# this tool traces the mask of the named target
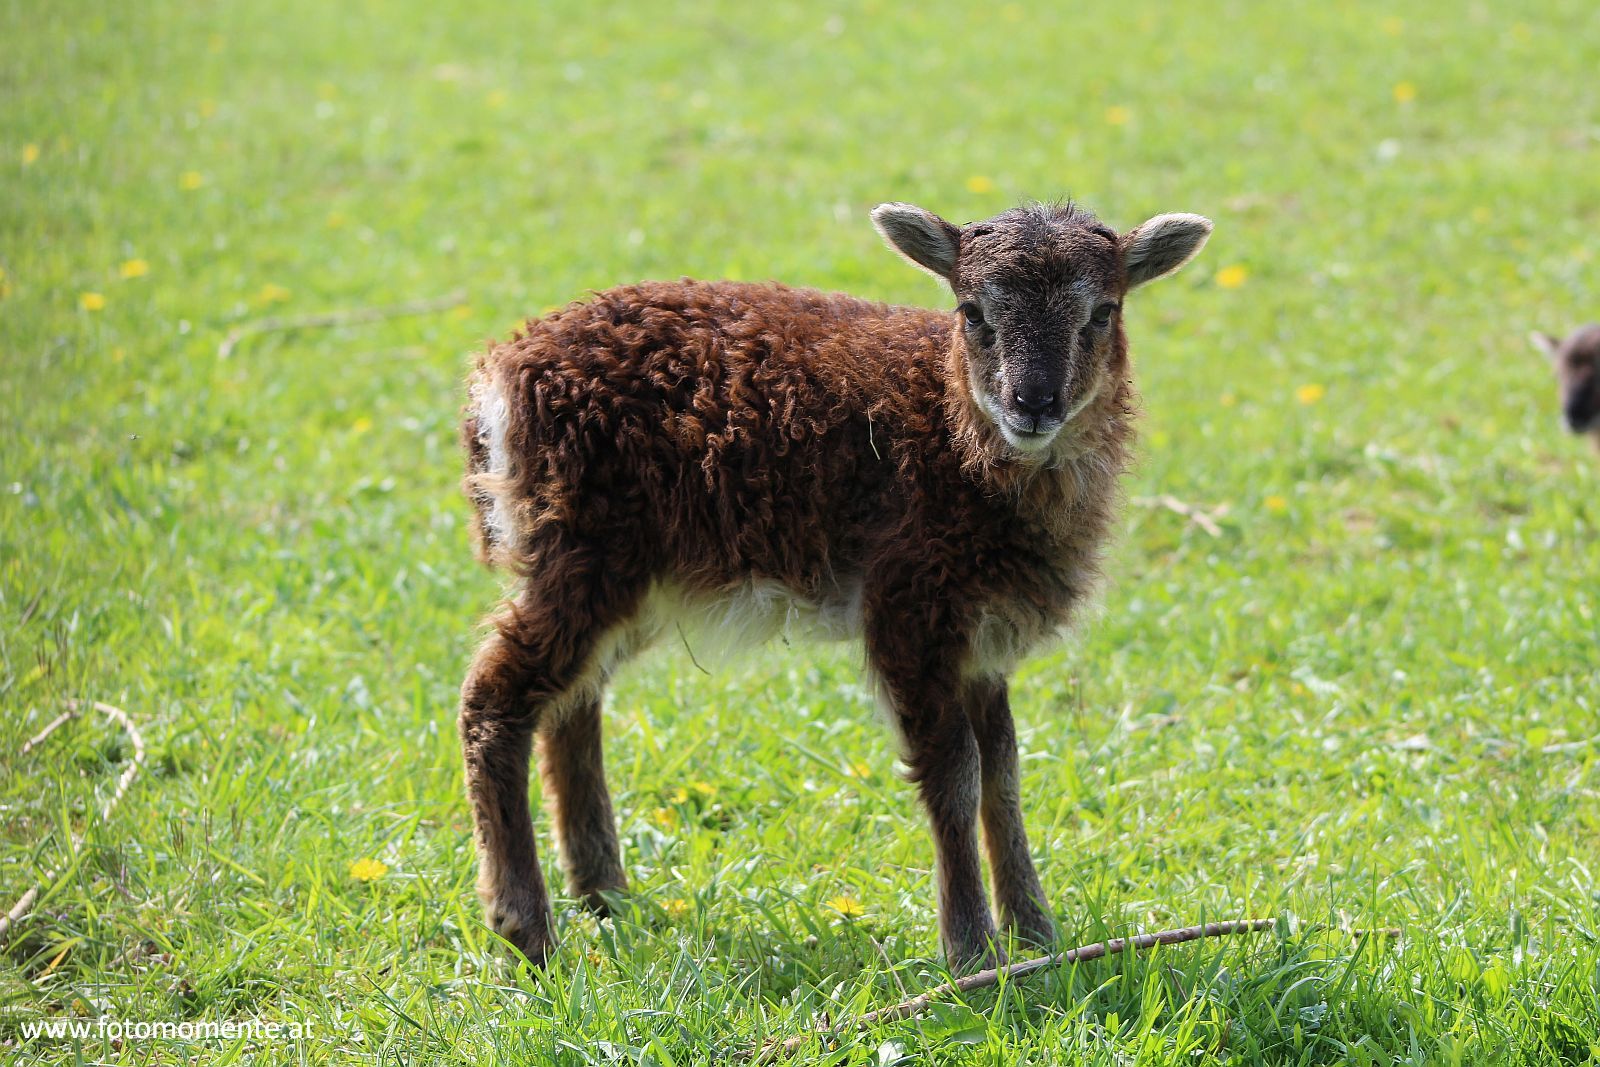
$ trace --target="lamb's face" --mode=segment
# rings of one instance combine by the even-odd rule
[[[1600,324],[1582,327],[1560,342],[1547,334],[1535,333],[1532,338],[1536,346],[1549,357],[1558,381],[1563,415],[1568,429],[1574,433],[1588,433],[1600,431]]]
[[[1121,359],[1120,309],[1125,290],[1118,235],[1083,215],[1060,221],[1038,213],[1016,213],[1024,217],[973,224],[962,230],[960,255],[953,282],[966,350],[969,385],[975,399],[1010,445],[1023,453],[1047,450],[1057,434],[1098,396]]]
[[[1085,411],[1126,365],[1120,310],[1127,291],[1179,268],[1200,250],[1211,230],[1209,221],[1197,215],[1161,215],[1122,237],[1073,206],[1030,205],[961,228],[910,204],[883,204],[873,211],[873,222],[890,244],[915,264],[946,280],[957,298],[960,338],[966,355],[967,383],[977,404],[1012,448],[1022,454],[1046,451],[1063,428]]]

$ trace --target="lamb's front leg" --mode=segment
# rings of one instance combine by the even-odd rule
[[[906,762],[929,817],[935,848],[939,922],[944,953],[952,970],[975,969],[1004,962],[983,886],[976,826],[980,791],[980,760],[978,746],[954,687],[922,675],[898,674],[878,663],[906,749]]]
[[[980,678],[967,683],[966,702],[980,757],[982,772],[981,815],[1001,922],[1023,939],[1045,947],[1054,943],[1055,932],[1047,901],[1030,854],[1020,803],[1018,754],[1005,680],[998,678]]]

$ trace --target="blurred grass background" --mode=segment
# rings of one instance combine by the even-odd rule
[[[454,691],[498,581],[470,561],[454,436],[468,354],[542,308],[642,276],[770,278],[937,307],[949,297],[881,247],[865,215],[881,199],[911,200],[964,222],[1029,198],[1076,197],[1121,230],[1163,210],[1205,212],[1218,230],[1199,262],[1131,302],[1128,320],[1148,415],[1131,494],[1225,509],[1218,538],[1162,507],[1130,506],[1103,609],[1063,651],[1028,663],[1014,689],[1034,845],[1068,941],[1252,912],[1408,930],[1395,947],[1302,933],[1103,964],[852,1039],[842,1062],[1588,1063],[1600,1042],[1596,931],[1596,457],[1558,429],[1553,385],[1523,335],[1597,318],[1600,19],[1590,5],[801,5],[51,4],[7,2],[0,23],[0,896],[5,907],[50,865],[69,867],[0,958],[0,1053],[29,1062],[351,1062],[718,1062],[756,1040],[890,1001],[936,980],[929,842],[848,648],[780,647],[705,675],[669,648],[623,678],[608,718],[608,758],[637,902],[612,925],[568,916],[561,959],[541,978],[507,970],[479,921],[453,718]],[[293,1045],[23,1039],[25,1020],[123,1017],[307,1021],[313,1038]],[[24,758],[16,750],[73,695],[121,703],[144,725],[152,761],[109,824],[90,815],[128,751],[91,720]],[[219,359],[228,331],[263,319],[432,299],[460,291],[452,310],[369,325],[254,334]]]

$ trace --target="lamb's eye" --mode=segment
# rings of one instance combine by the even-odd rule
[[[1113,302],[1106,302],[1097,306],[1092,313],[1090,322],[1097,327],[1103,327],[1108,325],[1118,306]]]
[[[982,328],[985,324],[982,310],[974,302],[963,302],[957,309],[962,315],[967,325],[971,328]]]

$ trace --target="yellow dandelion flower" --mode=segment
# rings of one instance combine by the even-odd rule
[[[120,266],[119,273],[123,279],[134,279],[143,277],[149,273],[150,265],[146,260],[139,258],[135,258],[124,261]]]
[[[674,813],[670,808],[660,807],[653,810],[650,818],[659,826],[666,828],[670,827],[675,823],[676,817]]]
[[[1263,503],[1267,510],[1274,512],[1282,512],[1286,510],[1288,506],[1288,502],[1282,495],[1269,495],[1264,499]]]
[[[1383,19],[1380,25],[1384,33],[1393,36],[1398,36],[1403,33],[1405,25],[1404,20],[1394,16],[1390,16]]]
[[[865,779],[871,776],[872,772],[871,766],[867,763],[862,761],[858,761],[850,765],[846,769],[849,776],[861,779]]]
[[[362,416],[355,419],[351,426],[351,432],[355,435],[361,435],[370,431],[373,426],[373,421],[370,417]]]
[[[690,788],[703,796],[709,797],[714,795],[717,791],[715,787],[703,781],[695,781],[691,783]]]
[[[100,311],[107,305],[104,295],[97,292],[85,292],[80,294],[78,302],[81,309],[92,312]]]
[[[680,898],[672,898],[663,902],[663,909],[668,916],[673,919],[681,919],[689,910],[689,904],[687,900]]]
[[[504,89],[496,89],[487,94],[485,101],[488,106],[493,109],[497,109],[502,108],[508,101],[509,95]]]
[[[1326,394],[1326,389],[1323,385],[1316,383],[1310,383],[1299,386],[1295,391],[1296,400],[1303,405],[1313,405],[1322,399]]]
[[[1131,117],[1131,113],[1128,108],[1118,105],[1114,105],[1107,108],[1104,114],[1104,120],[1108,125],[1119,126],[1127,124]]]
[[[364,857],[351,863],[348,870],[349,877],[359,882],[370,882],[383,878],[389,871],[389,866],[375,859]]]
[[[1219,270],[1215,276],[1216,284],[1225,289],[1236,289],[1244,285],[1248,278],[1248,272],[1246,268],[1240,265],[1230,265]]]
[[[847,895],[839,895],[825,902],[825,906],[834,910],[847,919],[858,917],[864,914],[864,908],[856,899]]]
[[[681,805],[687,802],[689,797],[688,790],[680,786],[672,793],[671,797],[672,803]]]
[[[183,172],[179,178],[179,187],[186,191],[193,191],[202,187],[205,183],[205,177],[200,173],[192,170]]]
[[[973,175],[966,180],[965,184],[969,192],[980,195],[994,192],[996,188],[995,182],[989,177],[982,175]]]
[[[268,304],[286,302],[291,298],[292,294],[290,290],[275,283],[268,283],[263,285],[258,294],[258,302],[262,304]]]
[[[1406,81],[1402,81],[1393,86],[1393,96],[1396,101],[1403,104],[1415,101],[1417,94],[1417,90],[1413,83]]]
[[[36,162],[40,158],[41,150],[39,144],[30,142],[23,146],[21,154],[21,161],[24,166],[30,166]]]

